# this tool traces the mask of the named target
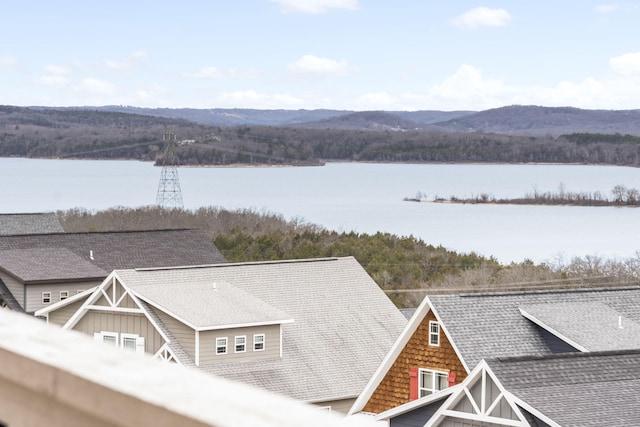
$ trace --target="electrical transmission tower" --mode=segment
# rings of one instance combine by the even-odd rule
[[[162,164],[162,170],[156,198],[156,204],[164,208],[171,209],[183,209],[183,203],[177,168],[179,162],[175,154],[176,136],[174,127],[166,127],[162,138],[166,143],[166,148],[163,156],[158,159],[158,163]]]

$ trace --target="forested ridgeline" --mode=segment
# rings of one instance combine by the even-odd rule
[[[577,133],[559,136],[523,136],[474,132],[427,130],[361,130],[344,129],[262,126],[215,127],[198,124],[185,120],[85,109],[37,110],[15,107],[0,107],[0,156],[59,158],[133,159],[155,161],[162,156],[165,146],[162,136],[165,126],[175,127],[178,143],[176,154],[181,165],[277,164],[306,165],[321,164],[325,161],[537,163],[582,163],[639,166],[640,162],[640,137],[630,135]]]
[[[528,261],[503,265],[495,260],[472,253],[458,253],[439,246],[434,246],[412,236],[397,236],[385,233],[368,234],[336,232],[299,220],[288,221],[278,214],[248,210],[228,211],[214,206],[195,210],[167,210],[157,207],[115,208],[96,212],[77,209],[57,212],[63,226],[67,232],[157,229],[176,228],[202,228],[230,262],[235,262],[343,256],[354,256],[368,273],[399,307],[415,307],[428,292],[464,292],[542,289],[582,286],[607,286],[636,284],[640,275],[640,256],[626,260],[607,260],[597,257],[576,258],[571,260],[556,259],[549,263],[535,264]]]

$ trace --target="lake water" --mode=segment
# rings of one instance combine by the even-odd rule
[[[634,256],[640,248],[640,208],[487,205],[470,205],[405,202],[402,198],[415,196],[419,190],[432,200],[436,195],[447,198],[451,196],[469,197],[485,193],[498,197],[519,197],[536,190],[556,192],[561,184],[567,192],[600,191],[609,198],[615,184],[640,189],[640,168],[574,165],[449,165],[330,163],[323,167],[179,168],[179,174],[185,208],[190,209],[206,206],[218,206],[228,209],[249,208],[281,214],[289,219],[296,218],[334,230],[373,233],[380,231],[419,237],[428,243],[463,252],[474,252],[495,258],[505,263],[527,259],[540,262],[590,255],[621,259]],[[0,211],[5,213],[51,211],[76,207],[98,210],[116,206],[136,207],[154,203],[161,169],[149,163],[133,161],[91,161],[0,158]]]

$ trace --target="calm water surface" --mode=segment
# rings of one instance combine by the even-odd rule
[[[419,203],[405,202],[402,198],[422,192],[429,198],[450,196],[467,197],[487,193],[497,197],[519,197],[536,190],[556,192],[562,184],[566,192],[600,191],[610,198],[613,186],[620,184],[630,188],[640,188],[640,168],[573,165],[428,165],[333,163],[322,167],[180,168],[179,173],[185,207],[219,206],[227,209],[248,208],[280,214],[340,231],[375,232],[380,231],[419,237],[428,243],[463,252],[475,252],[507,262],[529,259],[538,262],[589,255],[617,258],[632,257],[640,248],[640,208],[509,206]],[[0,158],[0,212],[38,212],[79,207],[96,210],[117,206],[135,207],[154,204],[161,170],[149,163],[130,161],[89,161]]]

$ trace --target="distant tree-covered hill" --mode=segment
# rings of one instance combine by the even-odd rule
[[[352,112],[323,119],[284,126],[249,125],[227,126],[211,126],[184,119],[86,108],[31,108],[0,106],[0,156],[56,158],[122,158],[156,161],[162,158],[165,148],[162,134],[167,126],[174,126],[178,140],[176,154],[181,165],[276,164],[301,165],[319,165],[326,161],[544,163],[583,163],[640,166],[640,137],[631,131],[640,130],[639,111],[602,112],[572,109],[547,109],[540,107],[509,107],[463,116],[443,122],[427,124],[419,122],[418,118],[436,120],[439,115],[434,113],[405,116],[390,112]],[[530,129],[577,129],[557,136],[546,131],[539,135],[525,135],[513,129],[526,127],[524,120],[530,120]],[[295,119],[293,112],[288,112],[289,120],[302,120],[302,115]],[[559,127],[568,121],[577,125]],[[594,132],[602,128],[611,132]],[[580,131],[586,127],[593,131]]]

